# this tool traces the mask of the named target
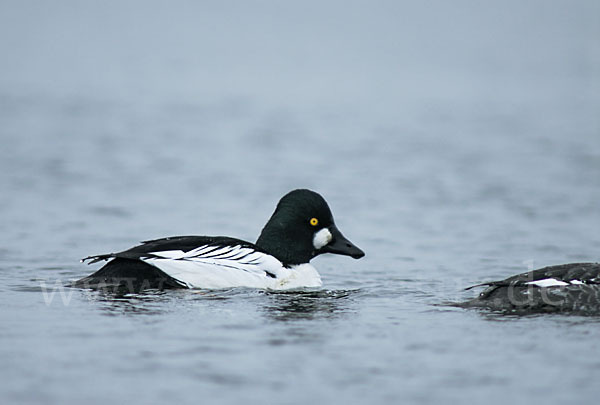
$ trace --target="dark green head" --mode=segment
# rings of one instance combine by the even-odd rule
[[[323,253],[331,253],[350,256],[356,259],[363,257],[365,253],[343,236],[336,226],[331,212],[325,200],[318,193],[305,189],[298,189],[290,192],[281,198],[273,214],[263,229],[256,243],[261,248],[278,259],[285,265],[290,265],[306,263],[316,256]]]

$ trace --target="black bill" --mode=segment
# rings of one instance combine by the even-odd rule
[[[343,255],[350,256],[355,259],[358,259],[364,256],[365,254],[361,249],[356,246],[345,237],[334,224],[328,228],[332,235],[332,239],[330,243],[329,243],[320,250],[324,252]]]

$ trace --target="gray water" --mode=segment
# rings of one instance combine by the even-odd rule
[[[203,2],[114,1],[0,2],[0,398],[2,403],[87,404],[126,403],[326,403],[592,403],[600,394],[600,325],[597,318],[560,315],[513,317],[440,305],[476,295],[463,287],[551,264],[600,260],[600,7],[598,1],[448,1],[406,2],[311,1]],[[273,293],[244,289],[221,291],[176,291],[117,298],[89,291],[59,287],[98,268],[78,263],[83,256],[127,249],[139,241],[171,235],[227,235],[254,241],[281,196],[298,186],[314,189],[327,198],[341,231],[368,254],[358,261],[336,255],[313,259],[324,280],[324,290],[314,293]]]

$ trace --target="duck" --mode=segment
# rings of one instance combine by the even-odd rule
[[[221,289],[244,287],[271,290],[287,290],[322,287],[322,281],[319,273],[310,263],[311,259],[326,253],[349,256],[355,259],[361,258],[366,254],[345,237],[337,227],[330,209],[324,198],[316,192],[306,189],[297,189],[289,192],[280,199],[272,215],[263,228],[255,243],[224,236],[177,236],[145,241],[138,245],[120,252],[88,256],[80,261],[90,264],[107,261],[101,268],[92,274],[74,282],[70,286],[91,289],[102,289],[133,293],[151,289]]]
[[[502,280],[486,282],[468,287],[466,291],[478,287],[488,287],[475,298],[459,304],[459,306],[469,308],[483,308],[500,312],[520,314],[549,313],[574,313],[592,315],[600,314],[600,263],[569,263],[550,266],[515,275]]]

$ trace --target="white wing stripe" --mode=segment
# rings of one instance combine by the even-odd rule
[[[250,249],[245,249],[240,252],[228,258],[231,260],[236,260],[240,261],[247,256],[252,252]]]
[[[221,256],[235,249],[239,249],[239,246],[226,246],[216,250],[209,252],[211,253],[206,254],[202,254],[202,257],[208,258],[209,257],[214,257]]]
[[[214,246],[204,245],[187,252],[188,255],[193,255],[191,256],[197,255],[201,255],[215,250],[220,247],[218,246]]]
[[[530,285],[534,285],[538,287],[546,287],[561,286],[565,286],[570,284],[563,281],[552,278],[546,278],[548,279],[544,279],[527,282],[524,284]]]
[[[153,252],[150,254],[164,258],[171,259],[179,259],[183,257],[184,257],[185,253],[183,251],[179,250],[172,250],[168,251],[165,251]]]
[[[234,246],[201,246],[195,249],[185,252],[178,250],[174,250],[151,252],[149,254],[162,258],[173,259],[186,259],[197,258],[226,259],[235,260],[242,259],[252,254],[257,253],[254,249],[248,248],[243,248],[238,245]]]
[[[235,248],[221,254],[213,256],[214,255],[204,256],[205,257],[209,257],[223,259],[231,259],[232,257],[240,255],[240,251],[242,256],[247,252],[245,252],[241,249],[238,247]],[[252,251],[248,249],[248,252]]]

